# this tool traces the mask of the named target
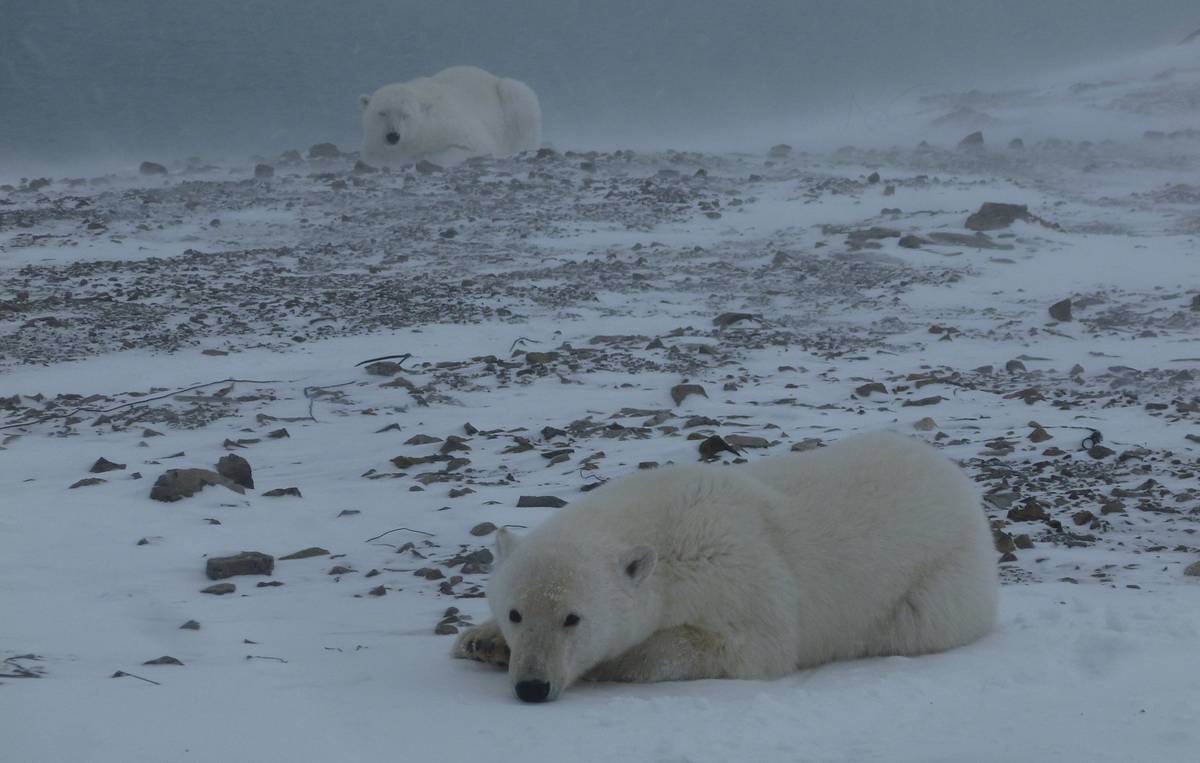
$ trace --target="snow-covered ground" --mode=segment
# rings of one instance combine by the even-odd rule
[[[1200,579],[1183,573],[1200,558],[1200,133],[1200,62],[1181,47],[1028,91],[952,94],[913,101],[905,130],[924,125],[929,143],[808,151],[799,131],[789,153],[551,152],[433,172],[376,173],[351,157],[270,159],[274,177],[253,179],[254,162],[177,162],[165,177],[127,173],[0,188],[0,704],[2,761],[427,759],[721,761],[1195,760],[1200,744]],[[712,434],[765,438],[743,456],[754,460],[873,428],[896,428],[940,445],[978,480],[996,529],[1003,586],[1000,629],[981,642],[948,654],[839,663],[777,681],[575,686],[551,706],[521,706],[497,672],[447,658],[454,629],[485,618],[486,556],[464,557],[490,544],[487,523],[530,527],[555,510],[515,507],[521,495],[577,498],[581,489],[652,463],[696,461],[698,441]],[[255,487],[241,495],[218,485],[172,504],[149,499],[151,485],[168,468],[209,467],[229,452],[251,463]],[[312,546],[328,554],[276,563],[273,577],[234,577],[235,594],[206,595],[205,558],[252,549],[280,557]],[[985,202],[1027,204],[1031,217],[978,235],[964,223]],[[406,353],[402,369],[356,367],[364,359]],[[669,389],[686,381],[707,390],[675,406]],[[983,129],[983,147],[955,146],[972,129]],[[126,467],[91,475],[99,457]],[[180,665],[142,665],[168,655]]]

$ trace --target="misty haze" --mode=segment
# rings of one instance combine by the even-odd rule
[[[1200,746],[1200,139],[1200,12],[1194,0],[929,0],[580,2],[0,0],[0,724],[3,761],[363,760],[598,761],[1193,761]]]

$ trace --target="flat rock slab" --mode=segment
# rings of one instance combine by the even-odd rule
[[[555,496],[520,496],[517,503],[517,508],[559,508],[567,505],[567,501]]]
[[[330,555],[329,550],[319,547],[310,547],[279,558],[282,560],[295,560]]]
[[[984,202],[978,211],[968,217],[965,225],[969,230],[980,231],[1003,229],[1008,227],[1017,220],[1029,220],[1030,216],[1027,206],[1007,203]]]
[[[197,468],[189,469],[171,469],[163,473],[156,481],[150,492],[151,499],[167,502],[174,502],[194,495],[207,486],[221,486],[240,494],[244,494],[244,488],[236,483],[212,470]]]
[[[206,576],[212,580],[219,580],[240,575],[272,575],[275,561],[273,557],[264,553],[253,551],[244,551],[236,555],[209,558],[206,563]]]
[[[202,593],[217,595],[223,595],[233,593],[236,591],[236,586],[231,583],[218,583],[201,590]]]

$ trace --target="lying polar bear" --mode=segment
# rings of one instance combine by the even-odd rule
[[[452,655],[507,667],[516,696],[529,703],[553,700],[577,679],[642,682],[714,678],[768,679],[833,660],[935,652],[975,641],[994,627],[997,602],[997,574],[991,534],[974,485],[950,462],[926,445],[897,434],[857,435],[829,448],[737,466],[672,466],[618,480],[554,515],[522,539],[502,529],[496,538],[497,565],[487,593],[494,620],[464,632],[457,641]]]
[[[380,87],[373,95],[361,95],[364,134],[363,155],[367,162],[379,165],[401,166],[424,160],[443,166],[452,165],[474,156],[505,156],[539,147],[541,137],[541,113],[538,98],[528,86],[518,80],[499,78],[477,67],[457,66],[445,69],[435,75]]]

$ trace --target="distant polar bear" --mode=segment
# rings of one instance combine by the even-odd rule
[[[426,160],[445,167],[475,156],[505,156],[539,147],[541,137],[541,111],[537,96],[527,85],[517,80],[497,77],[477,67],[457,66],[445,69],[435,75],[380,87],[374,94],[361,96],[364,137],[363,155],[366,161],[373,164],[398,166]]]
[[[739,466],[672,466],[618,480],[557,513],[522,539],[502,530],[497,537],[497,565],[487,593],[494,620],[464,632],[455,643],[454,656],[506,666],[516,696],[527,703],[553,700],[577,679],[643,682],[713,678],[768,679],[831,661],[871,656],[923,654],[967,644],[986,634],[995,624],[998,586],[992,536],[975,487],[957,467],[926,445],[894,433],[855,436],[831,447]]]

